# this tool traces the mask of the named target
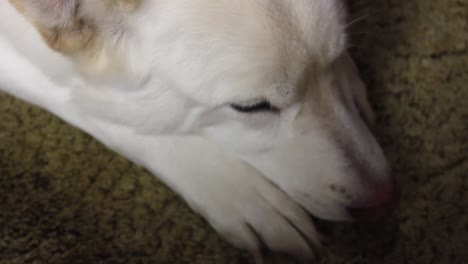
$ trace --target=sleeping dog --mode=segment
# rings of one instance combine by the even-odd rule
[[[205,217],[212,227],[233,244],[257,254],[261,243],[272,249],[308,259],[313,253],[311,245],[319,243],[319,235],[308,214],[327,220],[348,220],[379,215],[395,201],[395,187],[383,152],[370,130],[374,117],[356,67],[347,51],[346,14],[343,1],[336,0],[31,0],[0,1],[0,87],[3,91],[47,110],[88,133],[111,149],[148,169],[181,195],[194,210]]]

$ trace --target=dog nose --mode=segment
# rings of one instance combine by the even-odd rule
[[[366,203],[359,206],[352,206],[346,209],[352,218],[359,221],[364,220],[376,220],[383,217],[391,212],[395,209],[398,204],[400,197],[400,189],[399,185],[395,182],[385,185],[384,186],[377,188],[373,195],[371,197]]]

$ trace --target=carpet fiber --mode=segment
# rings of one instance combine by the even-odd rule
[[[360,19],[351,26],[352,51],[361,69],[379,118],[376,133],[391,163],[394,173],[403,187],[401,204],[394,216],[375,224],[320,224],[329,238],[316,263],[393,263],[468,263],[468,0],[378,0],[373,1],[352,1],[352,16]],[[228,245],[199,217],[191,211],[181,199],[149,173],[111,152],[88,136],[43,111],[5,95],[0,95],[0,263],[252,263],[249,255]],[[272,263],[291,263],[284,255],[270,258]]]

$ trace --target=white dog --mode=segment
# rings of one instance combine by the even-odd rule
[[[326,220],[347,220],[361,216],[378,214],[394,201],[394,186],[385,157],[367,125],[373,122],[373,113],[367,101],[365,88],[346,49],[345,16],[344,3],[338,0],[25,0],[0,1],[0,88],[7,93],[44,108],[93,136],[114,150],[152,171],[182,196],[193,209],[204,216],[216,230],[237,246],[256,252],[262,242],[271,249],[303,257],[312,257],[311,243],[318,243],[318,235],[307,213]]]

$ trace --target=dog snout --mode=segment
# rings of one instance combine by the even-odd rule
[[[389,214],[397,207],[400,197],[400,187],[398,183],[392,181],[392,183],[381,185],[374,189],[373,194],[365,201],[358,204],[360,205],[352,205],[346,209],[350,216],[354,219],[359,221],[362,220],[366,221],[371,220],[376,220],[381,218]]]

